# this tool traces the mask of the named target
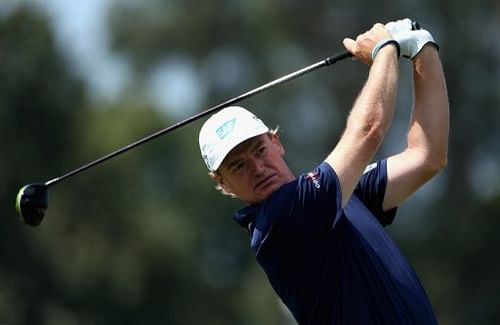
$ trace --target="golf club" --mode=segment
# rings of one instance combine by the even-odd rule
[[[61,176],[54,178],[43,183],[34,183],[23,186],[19,191],[16,197],[16,209],[22,220],[26,223],[32,226],[38,226],[44,217],[48,206],[48,188],[68,178],[119,155],[134,148],[158,137],[224,108],[232,105],[245,99],[276,86],[306,74],[323,67],[331,65],[339,61],[352,56],[350,52],[344,51],[279,78],[253,89],[233,98],[199,113],[195,115],[156,132],[82,166]],[[417,21],[412,21],[412,30],[419,30],[420,26]]]
[[[195,115],[156,132],[84,165],[61,176],[49,180],[43,183],[34,183],[23,186],[19,191],[16,197],[16,209],[22,220],[26,223],[32,226],[38,226],[44,217],[48,206],[48,188],[68,178],[106,161],[134,148],[158,137],[224,108],[276,86],[306,74],[323,67],[331,65],[339,61],[352,56],[350,52],[344,51],[284,76],[267,83],[199,113]]]

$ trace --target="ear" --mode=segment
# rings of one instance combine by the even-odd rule
[[[285,154],[285,150],[284,147],[281,142],[277,133],[271,135],[271,140],[273,143],[277,148],[282,156],[286,155]]]
[[[210,172],[209,175],[217,184],[218,186],[218,188],[222,189],[225,193],[230,194],[232,194],[232,191],[230,187],[224,182],[224,178],[219,173],[215,172]]]

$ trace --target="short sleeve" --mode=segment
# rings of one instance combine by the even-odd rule
[[[384,159],[370,165],[366,168],[354,192],[354,193],[375,216],[380,222],[384,226],[391,224],[394,220],[397,208],[392,209],[388,211],[383,212],[383,204],[387,182],[387,161]]]
[[[329,219],[325,220],[331,225],[337,219],[342,210],[341,204],[342,200],[340,186],[340,182],[337,175],[331,166],[328,163],[324,162],[310,172],[304,173],[299,177],[296,204],[309,212],[309,215],[323,216]]]

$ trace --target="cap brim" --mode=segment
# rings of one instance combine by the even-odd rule
[[[256,129],[252,132],[246,133],[245,136],[238,138],[234,139],[231,143],[231,144],[226,147],[224,151],[220,154],[218,158],[214,163],[212,167],[213,172],[219,169],[219,168],[222,164],[224,160],[231,151],[240,144],[245,141],[252,138],[266,133],[269,132],[269,128],[264,129],[260,128]]]

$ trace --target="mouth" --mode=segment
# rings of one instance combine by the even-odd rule
[[[277,175],[275,174],[271,174],[260,181],[255,185],[254,190],[257,191],[261,191],[264,189],[265,189],[271,185],[274,181]]]

